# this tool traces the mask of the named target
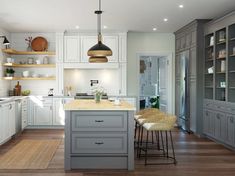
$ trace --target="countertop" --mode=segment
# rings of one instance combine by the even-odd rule
[[[97,103],[93,100],[84,100],[80,99],[78,100],[74,100],[64,105],[64,110],[68,111],[85,110],[97,111],[98,110],[119,111],[125,110],[129,111],[133,111],[136,110],[134,106],[125,101],[120,101],[120,105],[114,105],[114,103],[109,101],[110,100],[101,100],[101,102],[99,103]]]

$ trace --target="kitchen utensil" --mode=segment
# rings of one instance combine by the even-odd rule
[[[226,64],[225,60],[222,60],[221,63],[221,72],[225,72],[226,68]]]
[[[43,59],[43,64],[49,64],[49,57],[48,56],[44,56]]]
[[[22,75],[24,76],[22,77],[29,77],[29,71],[23,71]]]
[[[43,37],[39,37],[41,36],[34,38],[31,43],[31,46],[34,51],[46,51],[48,48],[48,44],[47,40]]]
[[[12,58],[9,57],[6,59],[7,63],[11,63],[12,62]]]
[[[33,64],[34,62],[34,58],[30,57],[28,57],[28,64]]]
[[[38,58],[36,61],[36,64],[41,64],[41,62]]]

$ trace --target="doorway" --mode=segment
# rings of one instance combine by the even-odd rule
[[[174,70],[172,53],[170,54],[140,54],[138,57],[138,87],[139,91],[138,100],[139,105],[138,108],[141,109],[145,108],[152,107],[154,101],[159,95],[159,110],[169,113],[174,114],[174,83],[173,76]]]

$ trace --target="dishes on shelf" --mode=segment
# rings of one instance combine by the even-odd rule
[[[29,77],[30,74],[29,71],[23,71],[22,73],[23,77],[27,77],[25,78]]]

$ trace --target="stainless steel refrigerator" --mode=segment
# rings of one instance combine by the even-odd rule
[[[189,102],[190,104],[189,93],[189,80],[188,76],[189,58],[189,51],[185,51],[179,54],[179,64],[177,69],[179,69],[178,88],[176,91],[176,98],[177,96],[176,103],[177,104],[176,106],[178,109],[178,115],[177,113],[178,119],[178,126],[184,130],[188,132],[190,132],[190,107]]]

